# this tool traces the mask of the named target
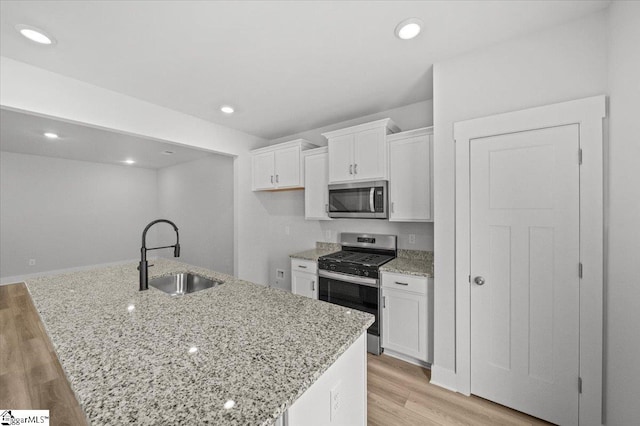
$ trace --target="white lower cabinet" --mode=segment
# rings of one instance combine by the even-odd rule
[[[432,310],[431,305],[433,290],[432,280],[430,278],[382,272],[382,294],[383,302],[382,325],[382,345],[385,350],[410,357],[416,360],[427,363],[432,363]]]
[[[292,293],[315,299],[318,299],[318,287],[317,262],[307,260],[295,259],[291,259],[291,273]]]

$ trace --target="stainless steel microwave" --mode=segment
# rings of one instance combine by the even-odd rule
[[[340,184],[332,184],[328,186],[329,196],[329,210],[328,215],[332,218],[365,218],[384,219],[388,218],[388,181],[370,181],[368,182],[360,182]]]

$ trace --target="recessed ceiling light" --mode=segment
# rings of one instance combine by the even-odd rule
[[[229,409],[233,408],[235,405],[235,401],[231,400],[227,400],[224,405],[224,408],[228,410]]]
[[[175,152],[174,151],[166,150],[162,152],[162,154],[167,155],[173,155]]]
[[[129,312],[133,312],[135,309],[135,305],[131,304],[129,305],[128,305],[127,309]]]
[[[50,132],[46,132],[43,134],[46,138],[53,139],[57,139],[60,137],[55,133]]]
[[[31,26],[25,25],[20,24],[15,27],[20,33],[22,35],[28,39],[36,43],[44,45],[50,45],[55,44],[55,39],[46,33],[42,30]]]
[[[220,109],[223,113],[227,114],[231,114],[234,113],[234,109],[232,106],[226,105],[222,105]]]
[[[136,161],[132,159],[127,159],[123,161],[123,163],[131,165],[136,163]]]
[[[423,23],[420,19],[416,18],[410,18],[401,22],[396,26],[395,31],[396,36],[401,39],[406,40],[412,39],[419,35]]]
[[[196,347],[191,347],[188,352],[192,354],[197,352],[198,350],[198,348]]]

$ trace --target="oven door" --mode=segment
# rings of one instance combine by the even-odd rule
[[[371,325],[367,331],[368,335],[367,342],[368,351],[375,354],[381,354],[381,341],[380,337],[381,333],[380,298],[381,297],[378,279],[347,275],[323,270],[319,270],[319,299],[327,302],[337,304],[349,308],[369,313],[375,316],[375,322]]]
[[[329,209],[328,216],[334,218],[388,218],[387,205],[387,181],[374,181],[372,182],[366,182],[329,185]]]

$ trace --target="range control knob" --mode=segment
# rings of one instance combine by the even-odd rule
[[[364,274],[365,276],[369,276],[369,271],[365,271]]]

